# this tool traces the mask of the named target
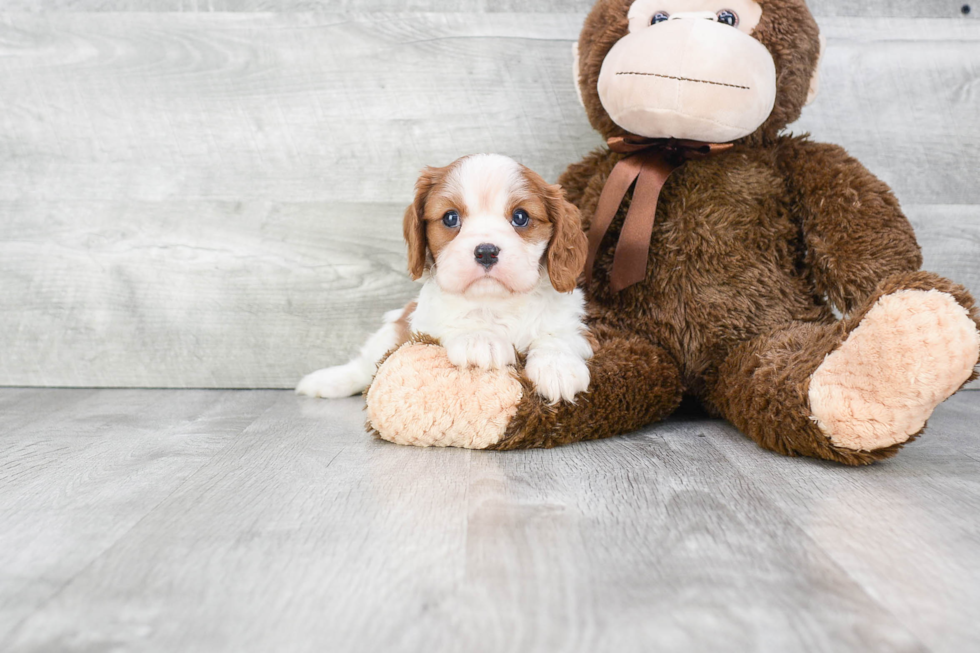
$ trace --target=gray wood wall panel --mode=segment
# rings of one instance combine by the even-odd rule
[[[50,11],[99,12],[250,12],[262,11],[283,12],[391,11],[508,12],[587,12],[594,0],[3,0],[0,4],[0,11],[45,12]],[[958,17],[972,19],[978,15],[977,7],[968,0],[809,0],[808,4],[815,15],[824,16],[919,17]],[[964,11],[964,5],[970,8]]]
[[[399,222],[418,168],[481,150],[511,155],[551,178],[598,143],[578,104],[570,76],[570,45],[576,38],[584,13],[546,13],[555,2],[530,2],[523,13],[492,11],[504,6],[473,2],[462,12],[340,13],[208,13],[221,3],[50,2],[51,13],[0,12],[0,79],[0,385],[290,387],[306,370],[342,361],[375,325],[381,311],[407,301],[415,290],[405,275]],[[980,294],[980,127],[976,120],[980,71],[980,23],[972,19],[834,18],[858,3],[813,3],[829,41],[821,96],[794,129],[843,145],[894,187],[918,230],[929,268],[951,276]],[[298,10],[314,3],[242,3],[237,8]],[[380,0],[356,4],[359,10],[394,6]],[[904,15],[876,3],[862,3],[883,15]],[[101,10],[174,8],[173,12],[148,13]],[[437,11],[448,3],[401,3]],[[0,8],[25,8],[7,1]]]

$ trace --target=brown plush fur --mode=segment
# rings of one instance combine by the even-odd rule
[[[509,449],[533,447],[551,447],[585,439],[597,439],[631,431],[668,416],[680,404],[682,389],[677,365],[666,351],[639,337],[616,333],[603,326],[597,326],[592,335],[603,344],[589,363],[591,378],[590,392],[578,396],[574,404],[563,402],[553,406],[544,402],[524,375],[519,377],[525,387],[524,398],[503,439],[493,449]]]
[[[711,413],[726,418],[762,447],[788,456],[806,455],[852,465],[866,464],[895,455],[904,442],[868,451],[842,448],[820,429],[809,406],[811,378],[824,359],[843,344],[880,298],[905,290],[936,290],[952,296],[980,329],[980,313],[967,290],[934,274],[918,271],[922,260],[914,234],[890,189],[840,148],[780,133],[802,111],[820,48],[817,27],[802,0],[758,0],[764,13],[753,34],[772,54],[777,72],[777,103],[771,115],[756,132],[735,142],[734,148],[708,158],[688,161],[665,182],[658,204],[645,279],[615,294],[608,281],[616,245],[632,196],[628,192],[598,251],[592,282],[585,288],[594,343],[590,390],[571,403],[548,406],[537,396],[519,364],[514,372],[524,387],[523,397],[496,449],[545,447],[625,433],[669,415],[686,395],[698,398]],[[605,137],[625,134],[604,111],[595,88],[602,62],[612,45],[627,32],[627,10],[632,0],[599,0],[585,23],[579,44],[580,85],[590,122]],[[567,200],[578,208],[587,230],[608,175],[622,156],[601,148],[569,167],[559,180]],[[412,275],[424,270],[425,235],[409,212],[405,219]],[[580,267],[585,242],[572,241],[548,260],[555,271]],[[554,221],[556,236],[575,213],[558,208],[563,217]],[[419,196],[427,193],[438,170],[419,181]],[[560,200],[549,186],[543,196],[557,207]],[[838,321],[833,307],[846,316]]]
[[[616,294],[608,286],[615,245],[632,196],[627,196],[598,253],[593,280],[587,289],[591,322],[598,344],[593,362],[591,391],[575,404],[546,407],[529,391],[499,448],[549,446],[622,433],[670,414],[685,393],[699,398],[712,413],[725,417],[761,446],[783,454],[813,456],[852,465],[865,464],[895,455],[901,444],[869,452],[836,448],[810,417],[807,392],[811,375],[827,354],[837,349],[881,295],[904,289],[937,289],[950,294],[980,323],[973,299],[962,287],[918,269],[922,259],[913,232],[890,190],[841,148],[778,133],[800,114],[819,55],[818,30],[802,0],[760,0],[764,15],[754,34],[772,53],[777,69],[777,104],[767,122],[724,154],[687,163],[669,178],[660,197],[645,280]],[[625,134],[605,115],[595,85],[604,56],[626,31],[629,0],[600,0],[586,21],[579,44],[582,94],[591,123],[605,137]],[[570,166],[559,181],[587,229],[607,177],[621,156],[603,149]],[[849,315],[836,321],[831,305]]]

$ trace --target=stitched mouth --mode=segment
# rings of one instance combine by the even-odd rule
[[[751,90],[750,87],[713,81],[688,78],[647,72],[624,71],[616,73],[617,76],[622,75],[649,76],[673,80],[698,83],[720,86],[744,90]]]
[[[509,285],[487,273],[487,274],[473,280],[464,288],[463,292],[465,293],[477,287],[487,290],[492,289],[502,290],[511,295],[518,294]]]

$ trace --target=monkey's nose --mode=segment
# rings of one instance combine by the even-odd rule
[[[498,262],[499,249],[496,245],[488,243],[484,243],[476,246],[474,253],[476,261],[488,270]]]

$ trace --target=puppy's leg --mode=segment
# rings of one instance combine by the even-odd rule
[[[526,374],[535,386],[537,393],[553,405],[561,400],[572,402],[577,394],[588,389],[590,381],[590,373],[586,362],[592,355],[592,349],[587,339],[579,333],[569,333],[564,337],[550,337],[538,339],[529,349],[525,369]]]
[[[362,392],[370,383],[376,371],[377,364],[384,354],[407,341],[410,333],[408,319],[416,307],[414,301],[404,308],[391,311],[385,314],[383,326],[369,338],[356,357],[346,364],[322,369],[306,375],[299,383],[296,389],[296,394],[326,398],[342,398]]]
[[[516,358],[514,346],[503,338],[488,331],[477,331],[443,336],[441,339],[450,362],[460,368],[473,367],[487,369],[500,369],[516,363]]]

